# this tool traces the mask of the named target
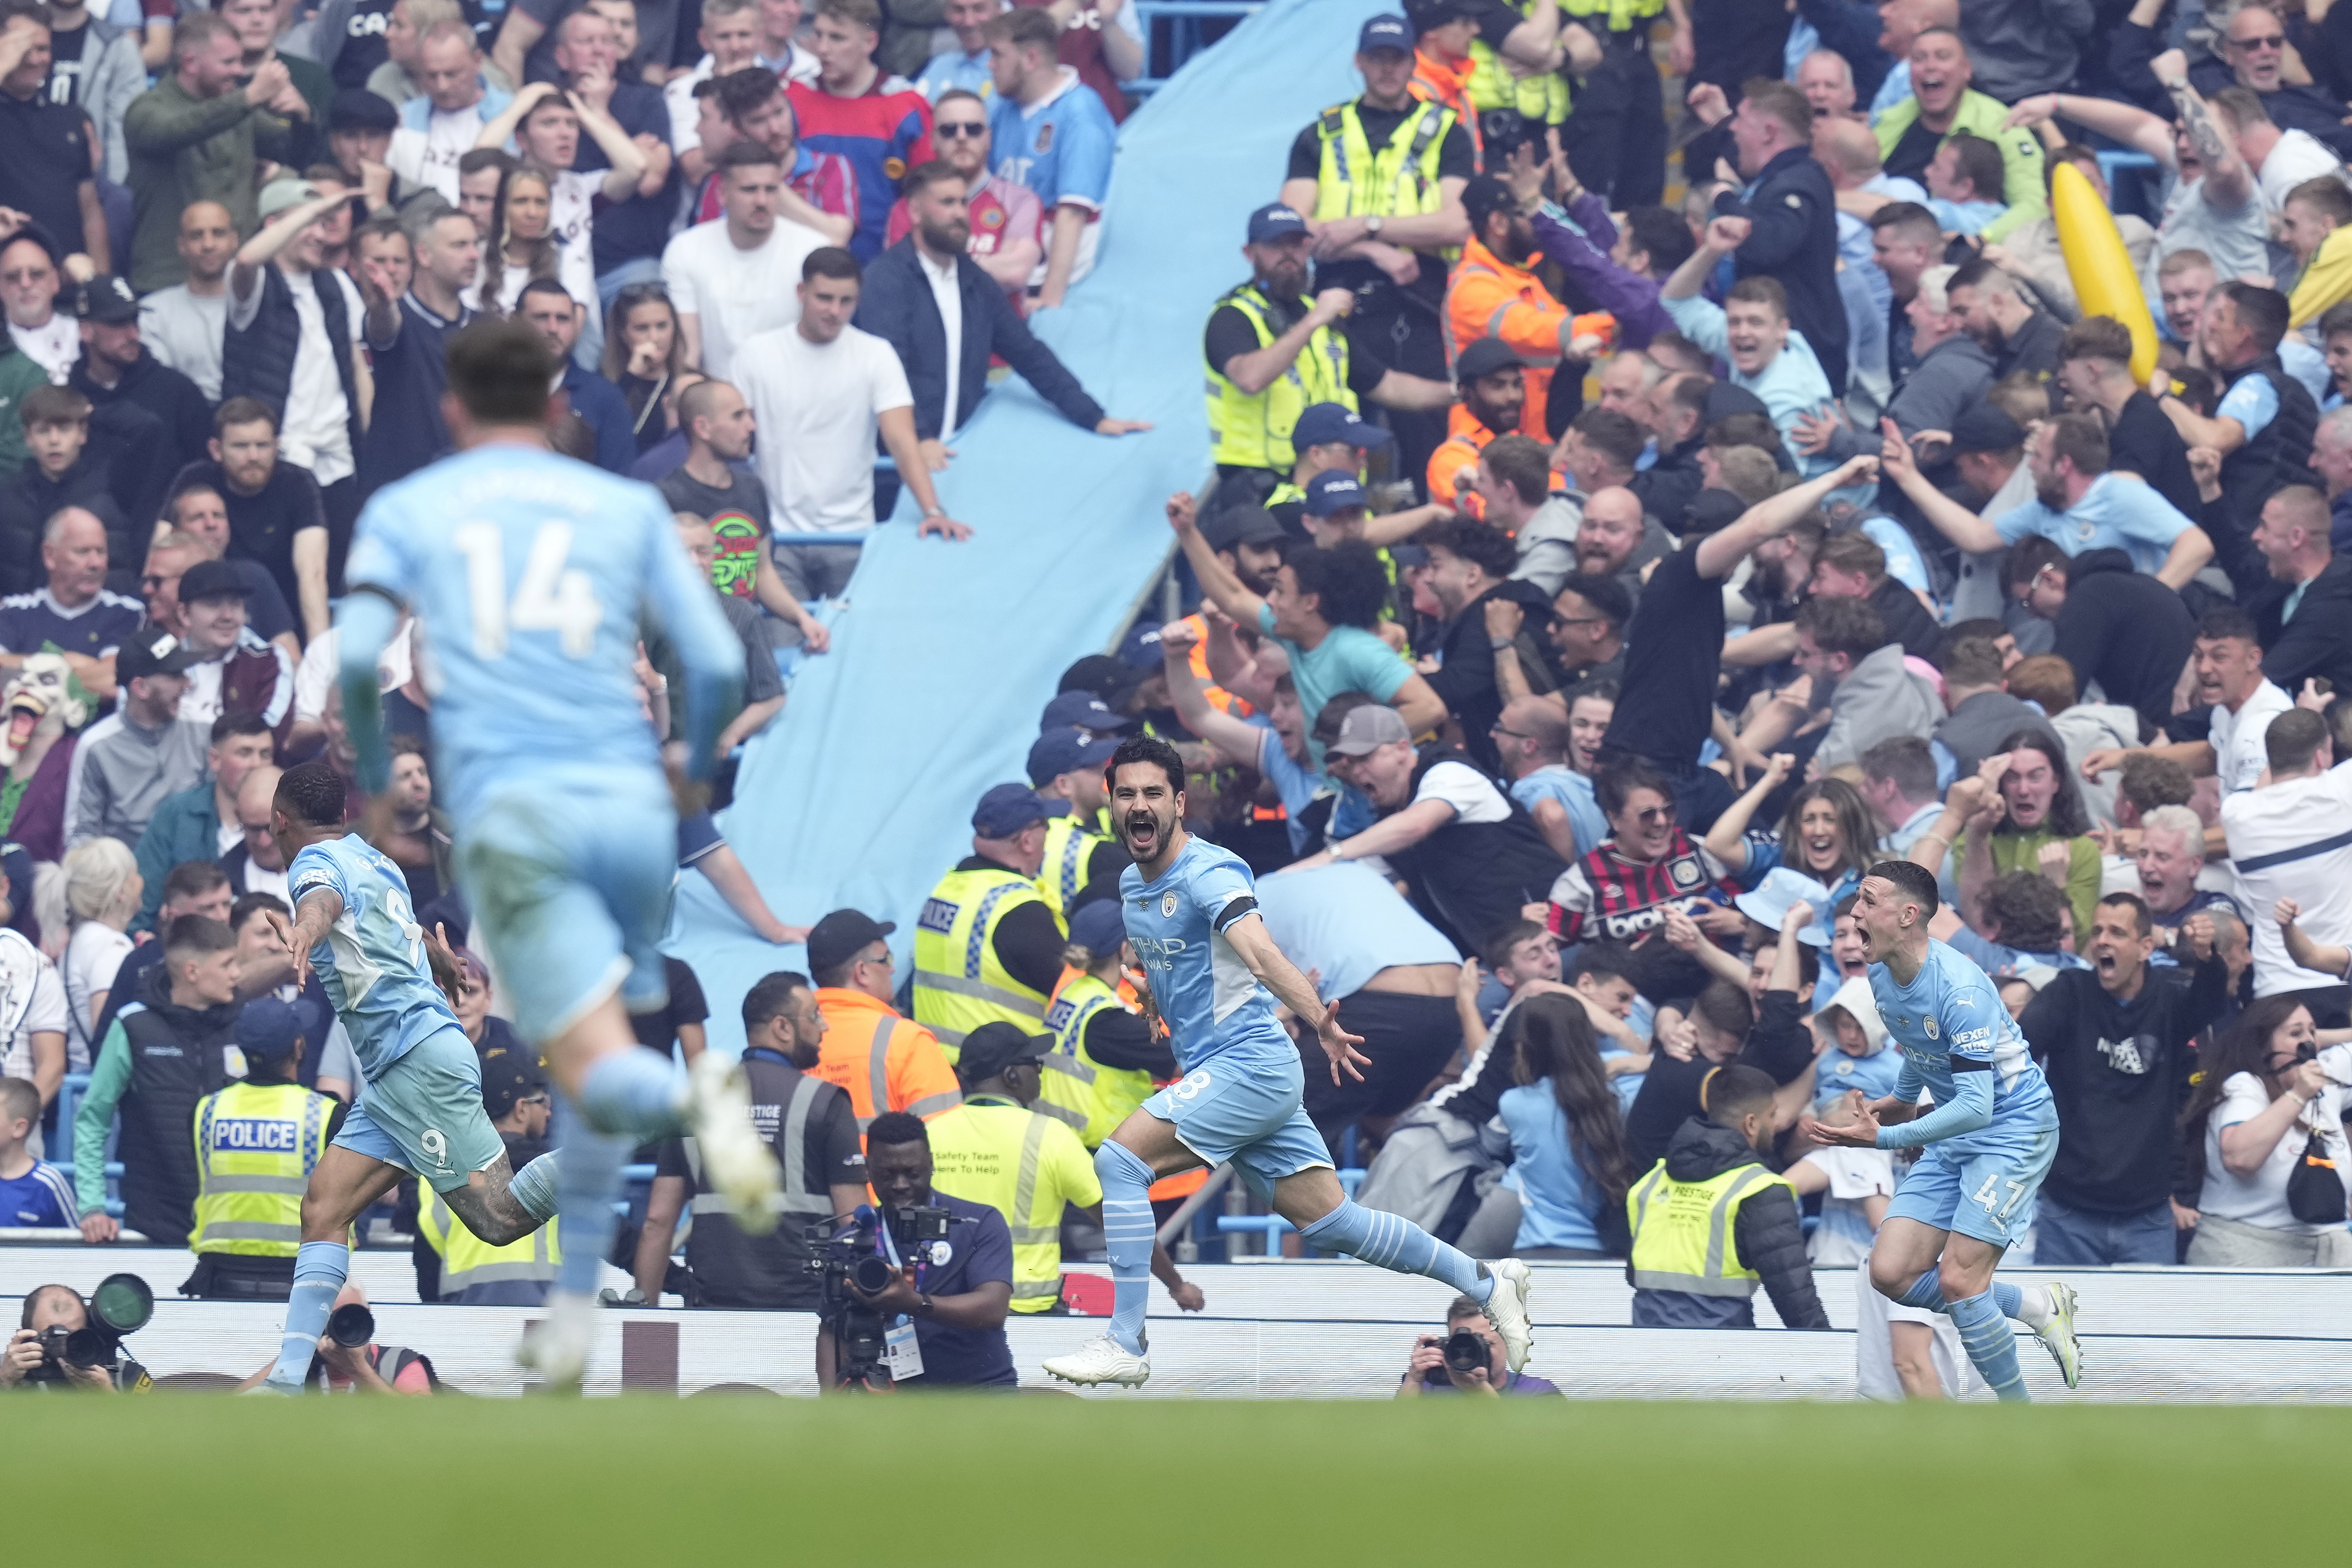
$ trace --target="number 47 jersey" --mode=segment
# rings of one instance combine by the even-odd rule
[[[415,917],[404,877],[396,866],[356,834],[305,847],[289,867],[289,893],[298,910],[308,894],[330,889],[341,898],[344,910],[309,955],[330,1002],[342,1020],[363,1074],[371,1081],[438,1028],[460,1026],[440,989],[433,983],[425,956],[423,930]]]
[[[657,741],[645,717],[633,668],[643,612],[672,639],[688,669],[741,671],[744,651],[682,545],[658,491],[541,448],[493,442],[446,458],[376,493],[362,516],[346,570],[352,589],[376,588],[413,610],[424,627],[422,671],[434,702],[437,789],[462,826],[489,789],[583,768],[658,770]]]

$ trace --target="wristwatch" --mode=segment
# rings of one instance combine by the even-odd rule
[[[917,1296],[917,1316],[930,1317],[933,1308],[932,1300],[928,1293],[918,1291]]]
[[[1366,231],[1369,237],[1377,238],[1381,232],[1384,221],[1382,216],[1372,216],[1368,219]]]

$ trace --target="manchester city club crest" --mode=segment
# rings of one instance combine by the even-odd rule
[[[1935,1017],[1931,1016],[1923,1018],[1922,1026],[1924,1033],[1931,1040],[1938,1037],[1938,1026]]]
[[[1176,912],[1178,901],[1176,894],[1172,891],[1163,895],[1160,904],[1160,910],[1163,917],[1172,918]]]

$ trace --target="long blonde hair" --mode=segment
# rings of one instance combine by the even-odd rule
[[[135,858],[131,849],[117,839],[101,836],[75,847],[64,857],[65,902],[73,925],[116,917],[125,920],[136,911],[138,894],[132,888],[138,875]]]

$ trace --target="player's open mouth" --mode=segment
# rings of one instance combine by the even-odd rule
[[[1147,851],[1157,842],[1158,826],[1156,819],[1148,814],[1135,814],[1125,819],[1124,829],[1130,851],[1140,852]]]

